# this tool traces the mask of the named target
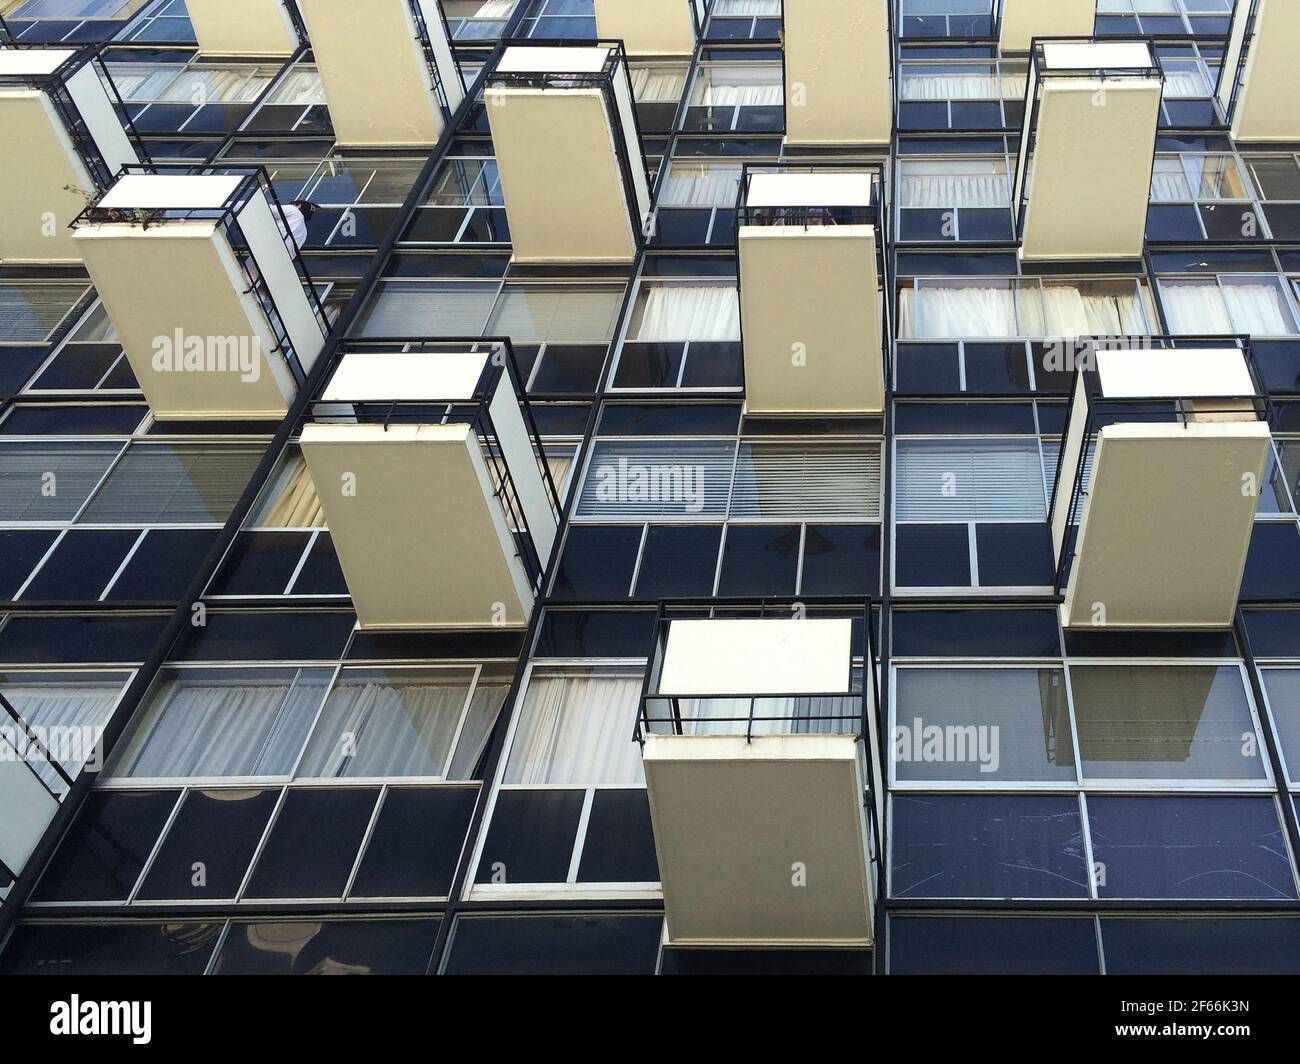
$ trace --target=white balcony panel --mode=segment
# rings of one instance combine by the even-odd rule
[[[1034,37],[1091,37],[1094,33],[1097,0],[1001,0],[1000,35],[1002,53],[1017,53],[1028,52]]]
[[[242,420],[282,418],[297,392],[298,382],[281,352],[264,306],[250,290],[250,273],[233,248],[225,228],[215,222],[160,219],[145,227],[130,221],[83,225],[74,234],[90,275],[156,419]],[[304,374],[309,373],[324,344],[324,336],[265,196],[258,190],[239,211],[238,224],[283,321]],[[100,202],[101,207],[195,208],[224,201],[237,177],[128,175]]]
[[[430,146],[436,143],[446,123],[423,42],[409,0],[298,0],[323,84],[337,141],[343,147],[383,147]],[[446,28],[436,0],[419,0],[435,64],[450,108],[454,109],[465,96],[460,74],[446,38]]]
[[[850,692],[852,622],[847,619],[737,619],[675,620],[671,624],[657,693],[682,696],[747,695],[820,695]]]
[[[527,625],[534,595],[500,504],[476,434],[469,425],[399,425],[315,423],[303,427],[302,450],[315,483],[362,629],[421,629]],[[355,494],[344,488],[355,483]]]
[[[592,82],[561,87],[533,87],[505,81],[489,85],[485,95],[516,263],[632,262],[649,213],[649,191],[628,78],[622,63],[613,70],[612,98]],[[610,50],[602,47],[523,47],[508,48],[498,68],[501,73],[573,75],[595,80],[606,66]]]
[[[842,414],[878,413],[884,409],[884,385],[878,261],[878,231],[876,225],[742,225],[737,233],[747,412],[751,415]],[[871,202],[871,180],[863,174],[755,174],[744,206],[800,209],[868,206]]]
[[[28,859],[55,815],[59,804],[6,738],[0,736],[0,814],[0,861],[15,874],[21,873]],[[12,727],[17,727],[6,717],[6,722]]]
[[[79,261],[79,252],[68,226],[98,189],[96,181],[48,90],[0,83],[0,142],[7,146],[0,154],[0,260],[9,263],[54,263]],[[69,72],[62,83],[73,106],[83,120],[91,149],[101,157],[110,173],[116,173],[123,165],[140,161],[94,65],[86,64]],[[47,78],[75,56],[75,51],[64,49],[0,49],[0,76]]]
[[[629,55],[688,56],[693,54],[697,40],[697,29],[704,25],[706,0],[594,0],[597,34],[600,38],[622,40]]]
[[[1247,34],[1252,0],[1237,0],[1231,40],[1220,87],[1220,98],[1226,109],[1232,104],[1232,131],[1234,139],[1251,142],[1300,142],[1300,112],[1295,105],[1296,58],[1300,51],[1300,5],[1290,0],[1258,0],[1253,34]],[[1239,70],[1243,50],[1246,57],[1244,70]],[[1231,104],[1234,85],[1236,89],[1236,102]]]
[[[892,130],[891,47],[888,4],[893,0],[784,0],[786,144],[801,146],[884,145],[890,142]]]
[[[1258,501],[1248,486],[1261,484],[1271,438],[1267,424],[1257,421],[1194,421],[1186,425],[1172,423],[1108,425],[1098,433],[1091,483],[1083,506],[1074,561],[1063,609],[1064,622],[1070,626],[1177,629],[1231,627],[1237,603]]]
[[[872,941],[872,913],[861,744],[854,736],[813,735],[709,736],[646,735],[643,759],[665,906],[667,943],[681,947],[868,947]]]
[[[298,33],[288,6],[295,0],[186,0],[186,6],[201,54],[215,56],[261,57],[286,57],[293,54],[299,46]]]
[[[1021,258],[1026,261],[1131,259],[1140,257],[1143,247],[1162,85],[1157,77],[1122,77],[1102,79],[1083,75],[1052,77],[1051,72],[1145,65],[1151,61],[1148,46],[1140,44],[1058,44],[1045,46],[1048,59],[1037,108],[1032,105],[1033,81],[1026,116],[1025,138],[1036,121],[1036,139],[1028,173],[1028,196],[1021,237]],[[1113,165],[1118,158],[1126,161],[1124,166]]]

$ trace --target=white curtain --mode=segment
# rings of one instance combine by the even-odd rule
[[[930,284],[918,285],[916,293],[915,318],[915,336],[919,338],[937,338],[996,337],[1017,335],[1015,307],[1010,286],[1003,284],[946,286]]]
[[[1171,332],[1175,334],[1196,334],[1215,335],[1233,333],[1232,321],[1221,291],[1215,281],[1196,281],[1162,282],[1160,290],[1163,305]]]
[[[949,284],[919,281],[914,295],[906,291],[900,293],[900,335],[905,338],[940,338],[967,339],[975,337],[1117,335],[1145,334],[1148,330],[1137,289],[1067,284],[1030,285],[1015,288],[1008,282]]]
[[[0,692],[18,714],[43,742],[69,775],[75,777],[85,762],[59,758],[60,750],[51,746],[50,729],[93,729],[102,727],[107,721],[125,683],[125,678],[88,681],[39,680],[13,676],[0,686]],[[52,767],[35,751],[27,753],[27,761],[47,785],[58,794],[67,788]],[[0,713],[0,725],[15,730],[14,739],[21,743],[23,737],[17,733],[17,724],[6,714]],[[82,752],[88,757],[93,751],[88,745]]]
[[[702,90],[698,95],[698,104],[703,106],[720,107],[763,106],[779,106],[783,104],[783,86],[779,83],[744,82],[737,79],[731,83],[727,83],[725,74],[706,72]]]
[[[1276,282],[1265,281],[1238,283],[1224,277],[1222,293],[1236,332],[1267,336],[1292,334],[1297,331],[1284,293]]]
[[[922,73],[904,73],[900,81],[900,99],[906,101],[926,100],[939,101],[954,99],[996,99],[999,95],[998,78],[992,71],[982,73],[959,72],[945,73],[932,72]]]
[[[1275,280],[1264,278],[1242,280],[1222,278],[1222,286],[1214,280],[1162,281],[1161,286],[1162,299],[1171,332],[1178,334],[1194,334],[1213,335],[1239,333],[1263,336],[1292,335],[1297,330],[1284,292]]]
[[[780,697],[728,699],[712,698],[679,700],[684,733],[696,735],[739,735],[856,734],[860,731],[861,699],[853,696],[839,697]],[[671,727],[662,727],[654,731],[671,734]],[[748,720],[752,701],[753,726]]]
[[[299,771],[299,776],[331,778],[446,776],[451,747],[469,695],[472,677],[469,673],[451,674],[373,670],[343,673],[329,695]],[[494,716],[501,701],[482,699],[471,702],[470,711]],[[481,719],[467,725],[479,742],[491,727]]]
[[[733,286],[684,285],[658,285],[647,289],[633,339],[639,341],[735,341],[740,339],[738,289]]]
[[[1150,197],[1152,202],[1184,202],[1194,199],[1180,158],[1157,157],[1154,164]]]
[[[205,104],[253,102],[273,79],[271,75],[260,71],[240,70],[224,70],[204,67],[187,69],[167,87],[160,99],[168,101]]]
[[[1010,189],[1004,163],[997,161],[904,162],[900,165],[898,195],[899,207],[942,208],[969,207],[1004,207],[1010,204]]]
[[[515,4],[515,0],[487,0],[477,8],[472,17],[487,19],[507,19],[512,14]]]
[[[714,0],[712,12],[715,16],[728,16],[775,17],[781,15],[781,0]]]
[[[1049,336],[1104,336],[1145,334],[1147,330],[1136,290],[1098,290],[1067,285],[1045,284],[1042,290],[1042,321],[1025,313],[1025,305],[1032,306],[1037,300],[1023,300],[1020,326],[1022,334]]]
[[[323,86],[318,71],[313,68],[295,68],[276,89],[270,101],[277,104],[316,105],[326,103]]]
[[[524,699],[503,782],[524,785],[558,784],[580,786],[601,785],[640,785],[644,783],[640,749],[632,739],[642,683],[641,676],[570,675],[534,675]]]
[[[293,767],[328,681],[328,670],[301,670],[295,683],[294,670],[269,670],[260,678],[245,672],[231,678],[218,670],[190,670],[170,675],[158,689],[145,715],[134,728],[121,754],[115,756],[110,774],[135,778],[171,778],[287,775]]]
[[[737,201],[741,171],[740,167],[724,164],[702,164],[674,162],[660,198],[660,206],[700,207],[734,207]]]
[[[635,67],[630,70],[632,88],[635,100],[640,103],[676,102],[680,100],[686,76],[683,71],[651,67]]]

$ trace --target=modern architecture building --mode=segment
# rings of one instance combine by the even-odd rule
[[[1300,21],[1289,0],[0,0],[0,972],[21,974],[460,973],[1267,973],[1300,971],[1300,117],[1291,92]]]

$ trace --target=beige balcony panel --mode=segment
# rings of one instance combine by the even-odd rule
[[[453,627],[525,626],[532,610],[533,594],[500,505],[477,436],[468,425],[402,425],[312,423],[303,428],[302,449],[317,489],[362,629],[433,629]],[[345,484],[355,484],[355,494],[345,490]]]
[[[1000,42],[1002,53],[1028,53],[1034,37],[1090,37],[1094,34],[1097,0],[1001,0]]]
[[[409,0],[298,0],[322,81],[338,144],[345,147],[427,147],[436,143],[446,125],[425,52]],[[420,0],[434,58],[451,108],[456,108],[464,95],[463,85],[448,43],[437,0]]]
[[[1250,142],[1300,142],[1300,110],[1295,104],[1296,64],[1300,49],[1300,5],[1290,0],[1260,0],[1253,36],[1245,38],[1251,0],[1237,0],[1233,35],[1224,69],[1229,72],[1221,84],[1221,100],[1226,107],[1230,102],[1243,47],[1249,46],[1232,115],[1233,139]]]
[[[81,259],[68,226],[97,191],[95,181],[46,90],[0,84],[0,175],[0,261],[17,264],[74,263]],[[68,76],[65,85],[110,173],[139,160],[94,66],[84,65]],[[0,49],[0,74],[49,76],[77,53],[69,49]]]
[[[158,420],[250,420],[283,418],[299,385],[281,352],[262,304],[249,290],[249,278],[224,228],[211,221],[160,220],[145,227],[129,222],[83,225],[74,232],[77,246],[153,413]],[[324,337],[266,200],[259,191],[239,213],[239,224],[284,320],[304,373],[309,373],[324,344]],[[128,175],[101,200],[100,207],[201,207],[208,201],[219,205],[239,182],[238,177]]]
[[[697,25],[702,27],[705,16],[705,0],[594,0],[597,36],[603,39],[622,40],[629,55],[686,56],[693,54],[697,40]]]
[[[664,899],[668,945],[683,947],[869,947],[872,941],[872,902],[869,881],[861,742],[849,735],[733,736],[647,735],[643,758]],[[802,868],[805,886],[794,885]]]
[[[1120,424],[1104,427],[1098,435],[1091,482],[1082,511],[1075,557],[1062,615],[1066,625],[1082,627],[1194,629],[1231,627],[1236,608],[1258,501],[1247,486],[1261,484],[1271,439],[1267,423],[1256,421],[1223,422],[1211,420],[1188,423]]]
[[[786,143],[795,146],[888,145],[892,131],[891,48],[888,5],[893,0],[784,0]]]
[[[202,55],[253,57],[288,57],[299,47],[298,34],[288,7],[295,0],[186,0],[186,8],[193,26],[200,51]]]
[[[1162,83],[1154,78],[1100,80],[1086,77],[1048,78],[1043,86],[1037,118],[1037,138],[1031,166],[1022,237],[1021,258],[1026,261],[1131,259],[1142,255]],[[1026,121],[1034,114],[1030,106]]]

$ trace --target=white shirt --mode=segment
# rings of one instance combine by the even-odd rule
[[[286,245],[291,254],[295,254],[306,243],[307,233],[307,222],[301,210],[292,204],[282,206],[284,217],[283,221],[277,220]],[[285,230],[285,221],[288,225],[288,231]]]

